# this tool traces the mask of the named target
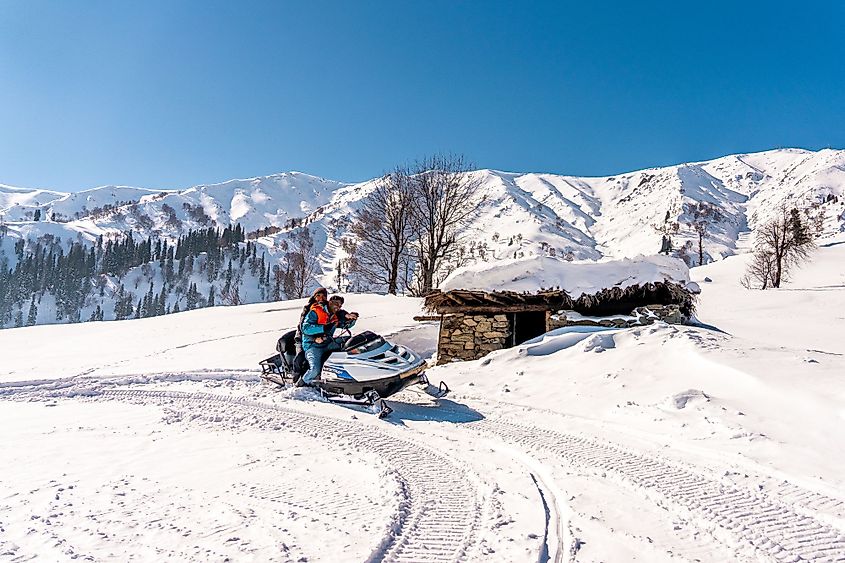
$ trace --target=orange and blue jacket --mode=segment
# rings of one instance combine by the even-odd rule
[[[305,318],[302,325],[303,343],[303,349],[308,349],[313,346],[326,346],[329,340],[333,335],[335,328],[350,328],[355,325],[355,320],[346,320],[340,322],[336,314],[330,313],[326,304],[322,303],[314,303]],[[316,343],[315,340],[318,336],[326,338],[323,343]]]

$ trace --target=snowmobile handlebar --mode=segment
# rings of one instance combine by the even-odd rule
[[[347,336],[345,337],[352,337],[352,333],[350,329],[348,328],[344,328],[342,329],[341,329],[339,334],[334,337],[334,338]]]

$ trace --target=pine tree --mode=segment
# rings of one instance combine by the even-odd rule
[[[126,318],[125,301],[125,289],[122,283],[119,287],[114,306],[115,320],[122,320]]]
[[[209,252],[206,256],[206,265],[207,281],[210,283],[215,280],[217,275],[215,262],[212,257],[212,254]]]
[[[196,308],[197,298],[197,291],[195,283],[191,283],[188,290],[186,297],[186,310],[192,310]]]
[[[166,300],[167,296],[166,289],[163,287],[159,297],[157,309],[157,315],[167,314],[167,309]]]
[[[123,313],[124,313],[123,318],[126,319],[133,317],[134,313],[132,303],[134,296],[130,293],[124,298]]]
[[[214,285],[211,285],[209,289],[209,293],[207,301],[207,306],[211,307],[215,306],[215,290]]]
[[[27,326],[32,326],[36,324],[37,318],[37,306],[35,300],[35,294],[33,294],[32,297],[28,315],[27,320]]]
[[[154,293],[154,287],[153,283],[151,283],[148,291],[145,295],[143,301],[143,309],[141,314],[145,318],[149,317],[154,316],[155,312]]]
[[[172,256],[172,247],[169,252],[170,254],[166,260],[164,272],[164,278],[168,284],[173,284],[175,276],[174,269],[174,260]]]
[[[230,258],[228,265],[225,278],[224,285],[222,290],[222,294],[227,295],[231,290],[232,281],[233,273],[233,268],[232,261]]]

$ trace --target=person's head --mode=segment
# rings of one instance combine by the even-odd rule
[[[344,298],[338,295],[333,295],[329,300],[328,304],[331,311],[334,312],[340,310],[344,302]]]
[[[312,300],[316,302],[325,302],[328,297],[328,292],[326,288],[320,287],[313,292],[312,296]]]

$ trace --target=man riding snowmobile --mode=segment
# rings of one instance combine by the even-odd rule
[[[338,318],[338,314],[341,310],[343,299],[338,296],[333,296],[328,303],[316,302],[312,305],[301,326],[303,351],[309,366],[308,370],[305,374],[296,384],[300,386],[310,385],[320,374],[326,357],[333,351],[340,351],[346,342],[347,338],[334,338],[334,332],[336,328],[349,329],[353,327],[357,319],[357,313],[350,313],[342,314],[343,320]]]

